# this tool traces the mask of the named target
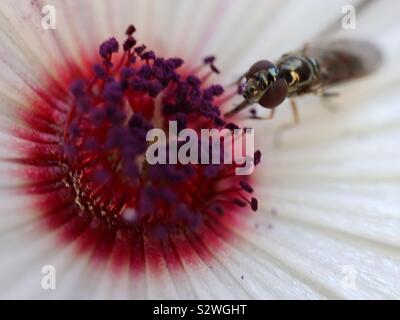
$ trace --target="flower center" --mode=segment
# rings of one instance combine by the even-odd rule
[[[29,151],[35,166],[47,169],[46,187],[33,178],[34,192],[43,196],[40,206],[49,227],[64,229],[65,239],[80,241],[82,248],[101,248],[101,256],[108,259],[120,247],[132,264],[132,256],[140,267],[149,256],[144,247],[162,246],[163,255],[172,248],[205,242],[212,237],[226,237],[226,232],[219,232],[247,209],[257,210],[257,200],[252,196],[253,190],[246,177],[234,175],[240,164],[151,164],[147,162],[145,154],[149,144],[145,137],[152,128],[168,130],[168,121],[176,121],[179,130],[190,128],[198,132],[202,129],[234,129],[237,125],[224,122],[219,109],[220,103],[227,101],[233,95],[225,93],[221,85],[204,86],[211,74],[220,72],[215,66],[213,57],[205,58],[203,67],[190,72],[180,58],[161,58],[144,46],[137,46],[134,36],[135,28],[129,25],[122,48],[114,37],[101,44],[99,51],[102,61],[93,65],[91,76],[72,80],[69,91],[60,97],[52,97],[50,103],[54,109],[49,116],[41,106],[36,109],[36,117],[25,115],[25,119],[34,130],[44,135],[47,144]],[[253,163],[258,164],[261,155],[258,150],[254,155]],[[207,67],[210,71],[203,77],[199,78],[199,72]],[[54,105],[54,99],[61,102]]]

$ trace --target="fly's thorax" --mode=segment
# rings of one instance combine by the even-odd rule
[[[302,94],[307,92],[315,85],[318,80],[318,63],[313,59],[308,58],[303,56],[285,55],[277,62],[277,66],[279,71],[279,77],[283,79],[287,82],[289,89],[289,95],[297,95]]]

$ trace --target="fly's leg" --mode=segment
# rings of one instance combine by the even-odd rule
[[[338,97],[340,94],[337,92],[323,92],[321,95],[321,97],[325,99],[334,97]]]
[[[331,112],[337,112],[338,110],[337,106],[334,102],[332,98],[338,97],[340,95],[338,92],[334,92],[326,91],[326,89],[324,88],[320,88],[313,92],[322,99],[321,100],[322,106],[326,108],[326,110],[330,111]]]
[[[294,126],[298,124],[300,121],[299,114],[295,100],[291,99],[290,101],[292,113],[294,118],[294,122],[293,124]]]
[[[257,110],[253,109],[251,110],[252,116],[251,115],[250,119],[261,120],[269,120],[273,119],[273,118],[275,114],[275,108],[271,109],[270,108],[270,113],[267,117],[263,117],[257,116],[256,111]]]
[[[281,142],[283,134],[287,131],[294,128],[295,127],[300,123],[300,119],[298,110],[297,105],[294,99],[290,99],[290,104],[293,117],[293,122],[285,124],[281,126],[277,129],[277,131],[274,136],[274,145],[278,147],[281,146]]]

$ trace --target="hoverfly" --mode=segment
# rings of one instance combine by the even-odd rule
[[[271,110],[269,117],[264,118],[258,117],[254,114],[252,118],[261,119],[272,119],[276,107],[280,105],[286,98],[291,98],[291,105],[295,122],[299,121],[298,112],[293,98],[312,93],[324,97],[329,97],[337,94],[328,91],[332,86],[370,74],[381,66],[382,56],[378,48],[366,41],[358,40],[340,40],[324,44],[306,45],[303,49],[285,54],[275,63],[265,60],[259,61],[252,65],[249,70],[244,76],[242,87],[244,101],[233,109],[224,115],[230,117],[251,105],[256,103]]]

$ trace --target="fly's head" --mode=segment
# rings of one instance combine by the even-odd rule
[[[243,90],[243,97],[249,104],[258,103],[267,108],[273,108],[280,104],[286,97],[288,88],[285,80],[278,78],[278,69],[273,63],[266,60],[262,60],[254,64],[249,70],[246,75]]]

